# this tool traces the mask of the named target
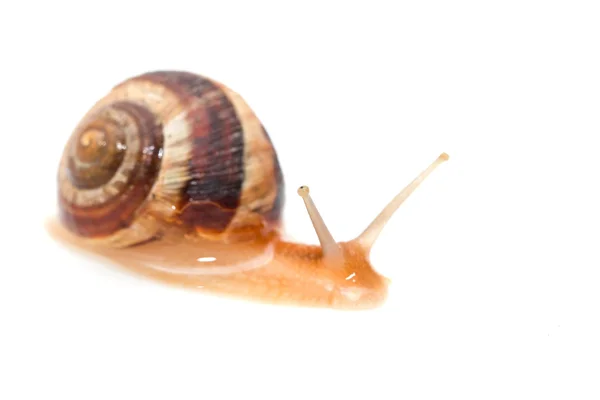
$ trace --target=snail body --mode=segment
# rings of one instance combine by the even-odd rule
[[[55,237],[79,248],[99,254],[136,271],[172,283],[271,302],[340,308],[368,308],[382,304],[387,294],[388,280],[373,269],[369,261],[370,250],[379,233],[397,208],[435,167],[449,157],[444,153],[391,201],[364,232],[352,241],[335,243],[305,186],[298,189],[318,235],[320,246],[287,242],[281,236],[281,219],[284,202],[285,184],[279,160],[272,142],[262,123],[242,97],[221,83],[199,75],[181,71],[155,71],[132,77],[120,83],[94,105],[75,128],[65,146],[58,170],[58,223],[51,231]]]

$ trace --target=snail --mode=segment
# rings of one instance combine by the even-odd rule
[[[84,115],[65,144],[57,175],[57,217],[50,230],[54,238],[152,278],[182,286],[269,303],[348,309],[376,308],[386,300],[390,280],[376,272],[369,261],[370,251],[382,229],[396,210],[434,169],[449,157],[444,152],[397,195],[356,239],[339,243],[335,241],[318,211],[306,185],[298,189],[321,245],[300,244],[283,239],[281,222],[285,196],[283,172],[271,138],[258,118],[243,98],[225,85],[210,78],[186,71],[152,71],[128,78],[115,86]]]

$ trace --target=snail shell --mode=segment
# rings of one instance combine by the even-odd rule
[[[284,182],[278,158],[268,134],[255,114],[239,95],[219,82],[192,73],[176,71],[156,71],[133,77],[119,84],[93,106],[77,126],[65,146],[58,175],[58,192],[59,218],[70,231],[84,238],[107,242],[112,246],[125,247],[144,242],[160,234],[160,221],[167,221],[211,240],[238,241],[266,235],[279,228],[284,198]]]

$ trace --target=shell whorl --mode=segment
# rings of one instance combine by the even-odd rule
[[[109,241],[116,246],[126,246],[145,241],[160,233],[160,221],[166,221],[209,238],[232,240],[261,235],[278,228],[283,204],[283,179],[278,159],[268,134],[252,110],[239,95],[220,83],[192,73],[176,71],[156,71],[133,77],[114,87],[111,92],[95,104],[78,125],[66,145],[59,169],[59,206],[61,219],[67,228],[83,237]]]

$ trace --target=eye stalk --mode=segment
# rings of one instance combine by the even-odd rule
[[[309,193],[310,193],[308,186],[302,186],[298,189],[298,193],[302,198],[304,202],[308,213],[310,217],[322,248],[324,260],[327,264],[334,265],[339,265],[339,263],[343,263],[343,255],[339,245],[334,239],[327,227],[320,214]]]
[[[385,226],[399,207],[427,177],[430,173],[442,163],[449,159],[448,154],[443,153],[434,161],[399,193],[395,196],[366,229],[356,238],[352,242],[360,247],[368,254]],[[328,229],[311,197],[307,186],[301,186],[298,190],[298,194],[302,197],[309,215],[311,219],[323,251],[323,256],[327,265],[340,265],[339,262],[343,265],[344,259],[343,252],[339,245],[334,239]]]
[[[449,159],[448,154],[443,153],[433,162],[410,183],[388,203],[388,204],[373,221],[354,241],[361,245],[368,253],[372,248],[384,227],[399,207],[429,175],[435,169],[441,164]]]

